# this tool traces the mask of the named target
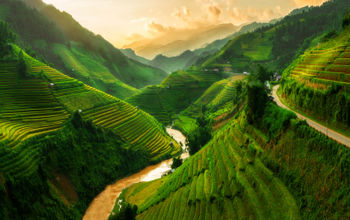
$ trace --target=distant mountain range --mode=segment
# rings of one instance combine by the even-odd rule
[[[236,32],[240,28],[232,24],[222,24],[190,30],[182,30],[176,31],[170,35],[170,34],[153,39],[144,39],[136,41],[127,45],[123,46],[123,48],[131,48],[139,55],[148,59],[152,59],[160,54],[167,56],[177,56],[181,54],[187,50],[194,50],[203,47],[203,45],[207,44],[216,40],[224,38]]]
[[[169,57],[162,54],[157,55],[153,60],[149,60],[136,54],[136,52],[130,48],[126,49],[121,49],[122,53],[132,59],[142,63],[148,65],[161,69],[169,73],[171,73],[177,70],[186,69],[192,65],[199,64],[207,58],[219,51],[223,46],[233,38],[242,34],[247,33],[253,31],[258,28],[271,24],[278,20],[274,20],[268,23],[260,23],[254,22],[250,24],[246,25],[242,27],[236,32],[224,38],[216,40],[207,44],[200,48],[193,50],[186,50],[181,54],[177,56]]]

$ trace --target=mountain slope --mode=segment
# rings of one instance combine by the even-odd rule
[[[12,59],[0,61],[0,196],[0,210],[3,219],[26,219],[30,218],[55,219],[81,219],[82,215],[90,202],[106,185],[119,178],[123,177],[163,158],[179,153],[181,148],[172,138],[167,135],[162,125],[151,116],[123,101],[89,86],[77,80],[67,76],[24,53],[22,61],[21,49],[13,44]],[[45,207],[50,203],[50,208]]]
[[[30,76],[24,78],[17,74],[17,62],[8,62],[3,61],[1,67],[1,96],[0,125],[1,137],[0,141],[5,144],[8,148],[15,148],[28,139],[39,135],[43,135],[57,130],[61,128],[66,120],[75,112],[79,111],[84,119],[93,121],[91,122],[100,127],[116,132],[121,139],[133,146],[138,146],[144,148],[150,155],[154,159],[178,152],[180,149],[178,145],[170,146],[171,140],[157,121],[149,115],[118,99],[99,91],[65,75],[26,55],[26,60],[31,64]],[[17,163],[16,173],[13,173],[13,169],[8,171],[13,175],[20,175],[29,160],[17,162],[23,162],[22,167]],[[1,169],[4,173],[8,168],[1,166]]]
[[[217,129],[225,125],[225,124],[236,112],[231,110],[237,110],[237,108],[233,108],[235,104],[234,102],[239,96],[240,91],[236,89],[237,85],[246,77],[243,75],[236,75],[228,78],[217,82],[211,85],[196,101],[181,112],[177,115],[175,120],[173,126],[174,127],[180,130],[187,135],[191,133],[198,126],[196,121],[197,117],[204,113],[207,119],[213,122],[214,129]]]
[[[167,75],[165,72],[129,59],[100,36],[97,36],[84,28],[67,13],[58,11],[54,6],[49,6],[39,1],[24,1],[28,6],[16,0],[5,0],[0,3],[0,17],[9,23],[10,25],[18,35],[20,45],[33,55],[38,54],[40,59],[53,64],[59,70],[88,84],[111,94],[117,97],[125,98],[135,93],[137,89],[148,85],[160,83]],[[9,16],[12,14],[17,14],[17,16]]]
[[[260,27],[266,26],[270,23],[257,23],[255,22],[244,26],[240,28],[241,29],[234,34],[222,39],[216,40],[206,45],[205,47],[193,50],[187,50],[181,54],[177,56],[168,57],[161,54],[157,56],[151,61],[139,56],[131,49],[126,49],[120,50],[131,59],[133,59],[145,64],[150,65],[156,68],[159,68],[169,73],[179,70],[187,69],[189,67],[193,65],[199,64],[205,61],[209,57],[217,52],[228,42],[233,38],[242,34],[247,33],[256,29]]]
[[[290,105],[320,121],[326,123],[349,136],[350,134],[350,59],[348,58],[350,53],[350,31],[348,26],[338,37],[336,34],[325,36],[322,43],[308,50],[298,59],[294,61],[292,65],[284,71],[281,93],[285,100]]]
[[[285,68],[305,50],[311,45],[315,44],[314,39],[331,30],[336,30],[340,28],[342,19],[350,6],[349,1],[343,0],[335,0],[324,3],[321,7],[314,7],[304,11],[288,16],[276,23],[267,27],[261,28],[253,32],[242,35],[237,37],[232,40],[214,56],[204,62],[202,66],[217,66],[218,64],[230,66],[236,72],[251,71],[258,64],[262,64],[275,71],[281,72]]]
[[[143,39],[139,40],[127,45],[123,46],[123,48],[131,48],[138,54],[148,59],[152,59],[156,56],[160,54],[167,56],[177,56],[187,50],[192,50],[200,48],[204,45],[217,39],[224,38],[236,32],[238,28],[232,24],[220,24],[218,25],[213,25],[205,27],[201,27],[193,29],[181,29],[170,32],[160,36],[153,39]]]
[[[210,69],[197,69],[189,69],[185,71],[178,71],[173,73],[169,76],[158,86],[150,86],[143,89],[135,95],[127,99],[128,102],[142,109],[152,115],[164,124],[169,124],[172,120],[173,115],[183,110],[194,101],[213,83],[229,76],[233,74],[231,73],[221,72]]]
[[[118,200],[118,204],[114,210],[114,214],[119,213],[119,205],[137,205],[137,219],[208,219],[326,219],[330,218],[345,219],[349,218],[348,208],[350,191],[349,178],[350,150],[329,139],[308,126],[305,122],[297,120],[295,114],[277,107],[272,101],[267,104],[262,117],[250,124],[247,120],[247,87],[243,85],[241,95],[230,108],[234,113],[226,125],[214,133],[212,140],[197,153],[188,159],[171,174],[153,182],[136,184],[124,190]],[[206,91],[209,100],[215,100],[219,93],[214,92],[212,87]]]

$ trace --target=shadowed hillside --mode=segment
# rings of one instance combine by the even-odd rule
[[[29,53],[47,63],[53,64],[53,66],[68,75],[115,96],[123,99],[136,93],[138,88],[148,85],[160,83],[167,75],[165,72],[130,59],[125,56],[117,49],[101,37],[87,30],[74,20],[73,17],[65,12],[61,12],[52,6],[44,4],[40,1],[30,2],[24,1],[31,6],[27,6],[19,0],[5,0],[0,3],[0,18],[8,22],[18,35],[18,43]],[[16,14],[16,16],[9,16],[12,14]]]

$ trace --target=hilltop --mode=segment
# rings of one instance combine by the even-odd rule
[[[124,99],[136,93],[137,89],[149,85],[160,83],[167,75],[164,71],[135,61],[128,58],[101,36],[94,34],[83,27],[66,12],[61,12],[51,5],[47,5],[40,1],[23,1],[24,3],[18,0],[5,0],[0,3],[0,19],[7,21],[19,37],[18,42],[30,54],[53,66],[66,74],[94,87],[120,98]],[[10,16],[15,13],[17,16]]]

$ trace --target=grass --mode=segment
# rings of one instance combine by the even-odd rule
[[[301,57],[294,61],[292,65],[284,71],[284,79],[280,93],[281,97],[284,98],[286,103],[298,112],[306,115],[310,118],[347,136],[350,136],[348,114],[349,108],[346,103],[349,101],[350,87],[350,59],[343,57],[347,57],[349,49],[350,29],[345,29],[342,33],[335,38],[326,42],[320,44],[306,51]],[[321,104],[324,108],[318,108]],[[328,110],[332,107],[332,111]]]
[[[220,72],[218,73],[213,71],[195,70],[188,70],[186,71],[178,71],[172,74],[168,77],[158,86],[150,86],[143,89],[137,94],[127,99],[128,102],[139,107],[153,116],[164,124],[171,124],[174,115],[183,110],[198,98],[208,87],[215,82],[225,78],[227,74]]]
[[[281,90],[278,90],[278,94],[282,103],[295,112],[296,112],[318,123],[335,131],[345,136],[350,137],[350,130],[347,128],[343,128],[345,127],[341,125],[337,125],[336,123],[328,123],[324,121],[320,120],[320,118],[314,115],[310,112],[306,113],[301,110],[301,109],[289,102],[284,98],[282,97]]]
[[[196,219],[208,216],[212,219],[222,219],[226,217],[230,219],[243,218],[275,219],[288,218],[299,219],[299,212],[296,203],[286,187],[274,176],[273,172],[269,171],[257,156],[248,153],[247,140],[251,139],[239,130],[241,129],[236,121],[232,121],[218,132],[210,142],[200,151],[188,160],[171,175],[151,183],[140,183],[125,190],[120,198],[126,202],[138,205],[139,209],[138,219],[153,219],[166,217],[166,219]],[[138,192],[137,188],[152,188],[151,196]],[[235,137],[246,137],[240,140]]]
[[[57,56],[61,58],[64,64],[66,69],[68,69],[70,74],[76,78],[85,81],[90,82],[89,84],[97,88],[107,92],[119,98],[124,99],[136,93],[137,89],[119,80],[111,70],[105,65],[106,61],[101,57],[92,54],[77,44],[72,42],[69,50],[65,45],[57,44],[54,45],[54,50]]]
[[[227,121],[232,115],[232,110],[234,107],[233,98],[237,95],[234,88],[236,82],[244,79],[245,75],[236,75],[230,77],[226,79],[221,80],[213,84],[191,105],[177,115],[173,125],[174,126],[185,134],[189,134],[193,130],[196,128],[196,117],[202,113],[203,107],[206,112],[206,117],[210,119],[214,122],[214,126],[220,124],[220,126],[224,125]]]
[[[27,176],[36,171],[40,159],[39,155],[41,149],[36,149],[34,145],[23,149],[26,141],[49,134],[62,128],[65,123],[72,114],[79,111],[85,120],[91,120],[96,126],[114,131],[120,138],[134,148],[146,150],[154,161],[180,153],[181,147],[167,135],[162,125],[151,116],[127,103],[108,94],[86,85],[75,79],[71,78],[25,54],[25,58],[29,66],[29,71],[26,77],[19,76],[17,72],[17,62],[0,62],[0,101],[1,105],[0,114],[0,144],[5,144],[0,153],[1,162],[0,167],[3,173],[15,176]],[[15,51],[20,51],[18,47],[14,46]],[[171,146],[171,142],[176,143]]]

